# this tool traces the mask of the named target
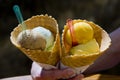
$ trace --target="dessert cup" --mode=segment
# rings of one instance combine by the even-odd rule
[[[41,26],[51,31],[54,37],[54,43],[51,49],[47,51],[39,49],[27,49],[18,44],[17,39],[17,38],[19,34],[22,30],[21,24],[20,24],[16,27],[14,29],[11,33],[10,39],[12,43],[13,44],[18,48],[27,56],[32,60],[38,63],[45,68],[49,68],[48,65],[51,65],[49,66],[54,68],[57,64],[60,58],[59,56],[61,51],[60,38],[58,26],[57,22],[53,17],[49,16],[47,14],[45,15],[37,15],[30,18],[24,21],[25,25],[26,23],[27,29],[31,29],[30,30],[36,27]],[[38,45],[40,45],[39,43]]]
[[[77,74],[81,73],[85,70],[93,63],[94,63],[95,60],[108,49],[111,43],[111,40],[107,32],[98,25],[90,21],[77,19],[78,20],[73,20],[73,24],[80,22],[84,22],[90,25],[92,28],[94,32],[93,36],[97,43],[98,43],[99,47],[99,52],[96,53],[84,54],[81,53],[80,55],[72,55],[71,56],[70,51],[73,46],[67,43],[67,39],[65,37],[66,34],[68,29],[70,28],[66,27],[67,25],[67,23],[64,27],[64,29],[62,35],[62,54],[60,55],[61,63],[61,69],[63,69],[67,67],[72,68],[75,73]]]

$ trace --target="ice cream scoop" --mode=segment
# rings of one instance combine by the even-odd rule
[[[25,48],[32,49],[37,49],[46,50],[52,46],[54,41],[54,39],[53,35],[50,31],[50,30],[47,29],[39,26],[39,27],[34,28],[30,30],[25,30],[21,32],[18,36],[17,40],[20,45]]]
[[[92,28],[88,23],[83,22],[79,22],[71,25],[66,25],[70,27],[69,28],[67,31],[65,37],[66,35],[66,39],[69,44],[73,44],[73,45],[77,43],[77,44],[81,44],[86,42],[92,39],[93,37],[94,32]],[[69,22],[68,21],[68,23],[69,23]],[[72,28],[72,29],[71,30],[71,28]]]
[[[32,34],[36,37],[39,36],[39,35],[45,39],[46,43],[45,49],[47,49],[51,47],[53,45],[54,41],[54,37],[51,31],[42,27],[37,27],[35,28],[31,31],[35,34]],[[42,46],[42,45],[41,44],[41,46]]]
[[[93,39],[91,40],[86,43],[78,45],[74,47],[72,47],[70,51],[71,55],[84,55],[96,53],[99,53],[99,46],[95,39]]]

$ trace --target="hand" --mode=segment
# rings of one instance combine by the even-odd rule
[[[55,69],[47,70],[41,69],[43,68],[39,66],[41,65],[36,64],[38,63],[33,62],[31,70],[31,73],[33,80],[51,80],[64,79],[68,78],[74,74],[74,72],[70,69],[68,68],[63,70]],[[81,80],[82,77],[83,79],[83,75],[79,75],[77,76],[76,76],[73,78],[67,80]]]

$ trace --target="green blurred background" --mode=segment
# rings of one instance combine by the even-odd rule
[[[19,50],[15,47],[14,47],[10,41],[10,34],[14,27],[15,28],[18,24],[18,22],[14,13],[12,9],[13,5],[17,4],[18,5],[20,6],[24,19],[25,20],[35,15],[46,14],[53,16],[58,22],[60,30],[61,33],[65,23],[68,18],[77,19],[84,19],[95,22],[95,23],[99,25],[109,33],[111,32],[120,26],[120,0],[0,0],[0,78],[9,77],[15,76],[24,75],[30,74],[30,70],[32,61],[28,58]],[[102,72],[100,73],[111,74],[119,74],[120,72],[120,65],[118,65],[113,68]]]

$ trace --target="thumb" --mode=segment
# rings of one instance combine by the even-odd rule
[[[56,79],[65,79],[69,78],[75,74],[71,69],[63,69],[65,70],[61,70],[55,71],[54,76]]]

